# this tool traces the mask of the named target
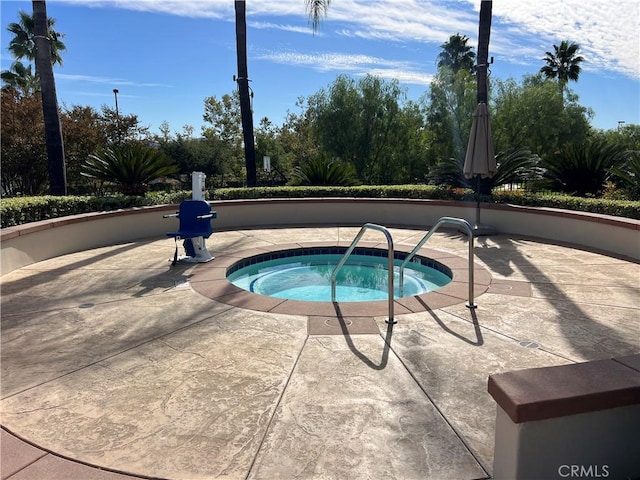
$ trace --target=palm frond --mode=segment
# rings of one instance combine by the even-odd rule
[[[81,175],[91,179],[116,184],[122,193],[132,195],[144,195],[150,182],[160,178],[173,176],[178,173],[178,166],[161,151],[145,146],[135,144],[131,145],[125,145],[103,150],[89,156],[82,169]]]
[[[314,32],[317,32],[321,19],[326,16],[331,2],[331,0],[305,0],[307,13]]]

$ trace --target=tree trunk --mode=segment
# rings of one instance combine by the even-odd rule
[[[477,66],[477,103],[488,103],[487,73],[488,71],[488,53],[492,15],[492,0],[482,0],[481,5],[479,23]]]
[[[236,33],[237,53],[238,73],[237,80],[239,92],[244,144],[247,186],[252,187],[256,186],[256,166],[253,122],[249,90],[247,60],[247,56],[245,0],[235,0],[236,24]]]
[[[50,194],[55,195],[67,195],[65,156],[61,126],[59,115],[55,83],[51,58],[50,44],[47,20],[46,5],[45,0],[33,0],[34,38],[36,49],[36,69],[39,77],[41,92],[48,161],[48,168],[50,187]]]

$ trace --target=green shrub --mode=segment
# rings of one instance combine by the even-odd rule
[[[610,173],[618,180],[625,192],[627,197],[636,200],[640,199],[640,151],[629,151],[626,155],[625,161],[620,165],[615,166],[611,169]]]
[[[593,196],[602,194],[611,169],[616,168],[623,160],[625,151],[623,145],[602,141],[592,141],[581,144],[572,144],[565,147],[554,155],[541,162],[546,170],[545,175],[556,183],[560,190],[567,193],[582,197],[589,195]]]
[[[525,206],[555,208],[624,217],[635,219],[640,219],[640,201],[602,199],[578,197],[559,194],[548,194],[542,195],[518,191],[512,192],[495,192],[492,196],[494,202],[499,203],[519,205]]]
[[[251,199],[270,198],[352,197],[359,198],[396,198],[419,199],[466,200],[475,200],[473,190],[430,185],[360,185],[347,187],[331,186],[292,186],[272,187],[226,188],[217,189],[210,195],[210,199],[221,200]]]
[[[125,195],[144,196],[148,190],[150,182],[159,178],[175,176],[179,170],[177,164],[160,150],[138,144],[125,144],[120,146],[105,149],[95,154],[92,154],[82,167],[81,175],[93,180],[115,184],[119,192]]]
[[[148,194],[146,197],[130,196],[95,197],[91,196],[48,196],[3,198],[0,203],[1,228],[66,216],[93,212],[110,211],[121,209],[162,204],[177,204],[183,200],[191,197],[191,192],[181,192],[167,193],[161,192]]]
[[[302,163],[294,169],[294,175],[293,182],[298,185],[317,185],[340,186],[350,186],[358,184],[355,168],[351,164],[336,160],[332,160],[322,157],[317,157],[308,160]]]

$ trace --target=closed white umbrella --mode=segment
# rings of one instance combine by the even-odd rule
[[[476,194],[477,198],[476,223],[474,230],[475,235],[494,233],[493,230],[487,227],[482,227],[480,223],[480,205],[479,192],[480,178],[490,178],[495,174],[497,169],[487,105],[484,103],[479,103],[473,115],[472,125],[463,169],[464,177],[469,178],[476,177],[478,186]]]
[[[473,115],[472,125],[465,160],[463,172],[466,178],[473,178],[475,175],[483,178],[491,178],[496,172],[496,163],[494,149],[492,140],[488,109],[486,103],[479,103]]]

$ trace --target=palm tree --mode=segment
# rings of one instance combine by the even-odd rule
[[[1,78],[5,85],[3,85],[2,89],[11,88],[15,89],[21,96],[30,96],[40,91],[40,87],[38,77],[32,72],[32,65],[25,66],[22,62],[16,61],[12,64],[10,69],[1,72]]]
[[[238,75],[236,79],[238,84],[243,132],[245,153],[245,158],[247,185],[249,187],[256,186],[257,181],[256,176],[256,165],[253,121],[249,88],[247,61],[246,22],[246,9],[245,0],[235,0],[236,26],[236,32]]]
[[[51,46],[55,42],[55,37],[50,37],[48,29],[48,19],[46,11],[46,2],[42,0],[33,0],[33,30],[34,34],[32,40],[35,44],[35,51],[36,73],[40,79],[40,84],[47,149],[50,190],[51,195],[66,195],[67,191],[65,159],[61,125],[58,107],[55,82],[53,71],[53,56]]]
[[[441,45],[442,50],[438,55],[437,68],[450,68],[455,74],[461,70],[473,71],[476,56],[471,46],[467,46],[468,37],[458,33],[449,37],[449,40]]]
[[[54,30],[55,20],[46,16],[46,2],[33,0],[33,16],[19,10],[20,21],[9,24],[7,28],[14,36],[10,42],[8,49],[18,61],[24,58],[35,62],[35,77],[38,78],[43,102],[43,114],[47,147],[50,193],[54,195],[66,195],[66,179],[64,151],[53,72],[53,64],[62,64],[60,53],[67,48],[60,39],[64,36]],[[31,72],[30,67],[24,67],[20,62],[16,62],[12,68],[14,72],[8,71],[2,72],[2,79],[8,83],[15,82],[19,84],[26,82]],[[20,68],[25,73],[25,78],[19,79],[11,73],[19,73]]]
[[[580,46],[576,43],[565,40],[558,45],[553,44],[554,52],[545,51],[546,55],[542,60],[547,63],[539,70],[546,78],[553,79],[557,78],[561,89],[570,81],[577,81],[581,71],[580,63],[584,61],[583,57],[577,54]]]
[[[19,22],[13,22],[8,25],[7,30],[15,36],[9,43],[8,49],[17,60],[25,58],[33,62],[36,57],[36,46],[34,38],[34,17],[23,11],[18,12],[20,18]],[[55,19],[51,18],[47,18],[47,25],[51,48],[51,60],[52,64],[62,65],[62,61],[61,52],[66,51],[66,46],[60,39],[65,36],[57,32],[53,29],[55,25]]]

